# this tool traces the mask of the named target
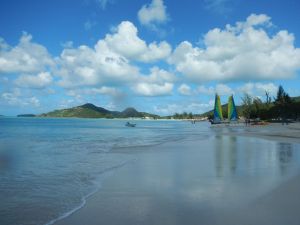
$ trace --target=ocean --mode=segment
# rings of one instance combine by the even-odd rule
[[[299,144],[285,143],[268,140],[223,135],[217,130],[211,129],[208,123],[204,122],[193,124],[186,121],[158,120],[154,121],[146,120],[137,120],[133,122],[138,125],[134,128],[124,126],[127,120],[107,119],[82,119],[28,118],[0,117],[0,225],[37,225],[41,224],[50,225],[80,209],[85,203],[87,198],[99,190],[106,177],[112,176],[115,171],[138,159],[134,152],[145,146],[157,146],[155,151],[160,151],[159,145],[168,142],[203,139],[203,143],[209,142],[205,151],[206,156],[203,160],[199,159],[199,163],[203,165],[203,173],[210,177],[222,177],[229,180],[233,177],[246,176],[266,176],[274,178],[270,184],[275,180],[291,176],[299,170],[300,161]],[[134,149],[133,154],[123,154],[121,149]],[[238,132],[240,128],[233,128]]]

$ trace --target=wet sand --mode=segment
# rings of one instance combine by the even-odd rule
[[[300,143],[300,123],[290,123],[287,125],[283,125],[280,123],[270,123],[272,124],[264,125],[256,125],[236,127],[230,127],[221,128],[217,127],[213,129],[220,134],[227,135],[234,135],[243,136],[250,137],[248,136],[254,137],[272,140],[279,141]]]
[[[117,225],[136,225],[140,224],[151,225],[157,224],[172,225],[192,224],[215,225],[251,225],[255,224],[272,225],[298,225],[300,220],[299,210],[300,206],[300,176],[296,174],[282,178],[278,181],[263,182],[269,177],[263,174],[257,178],[248,173],[246,177],[236,172],[234,176],[229,176],[229,174],[221,175],[220,179],[216,179],[216,175],[202,170],[208,170],[209,166],[205,164],[205,158],[199,165],[199,159],[206,156],[199,149],[203,148],[205,143],[210,143],[209,137],[203,137],[208,140],[187,140],[150,147],[143,147],[133,153],[128,149],[114,150],[119,153],[132,154],[137,159],[115,171],[104,181],[100,190],[89,198],[85,206],[70,216],[56,223],[62,225],[94,225],[98,224]],[[252,127],[238,135],[251,136],[277,140],[278,136],[286,142],[299,142],[300,133],[299,124],[290,126],[272,125],[264,128]],[[236,130],[226,130],[217,135],[237,135]],[[197,171],[202,171],[200,176]],[[208,157],[207,162],[211,161]]]

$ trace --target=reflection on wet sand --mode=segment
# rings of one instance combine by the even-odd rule
[[[280,171],[282,175],[286,174],[293,157],[293,151],[292,147],[294,147],[289,143],[278,143],[277,147],[278,149],[278,155],[277,153],[279,165]]]
[[[234,136],[218,136],[217,134],[216,138],[215,151],[215,161],[216,177],[220,177],[224,176],[224,170],[226,166],[229,170],[230,170],[231,174],[235,174],[237,167],[238,157],[238,153],[237,138]]]
[[[223,177],[227,175],[234,175],[238,172],[248,173],[250,174],[254,172],[259,169],[273,168],[275,172],[277,167],[280,171],[280,175],[285,175],[287,171],[293,162],[294,152],[294,145],[290,143],[272,142],[255,139],[248,137],[239,138],[235,136],[218,135],[218,133],[215,137],[214,150],[214,159],[215,173],[217,177]]]

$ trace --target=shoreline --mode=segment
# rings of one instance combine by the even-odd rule
[[[296,143],[300,143],[300,122],[296,122],[298,123],[291,123],[288,125],[282,125],[279,123],[272,123],[265,125],[238,126],[234,126],[230,127],[231,126],[219,127],[213,127],[215,134],[230,135],[235,136],[252,137],[269,140],[278,141],[284,141]]]
[[[279,189],[290,202],[295,205],[299,208],[300,204],[293,196],[299,193],[295,190],[300,190],[299,175],[295,175],[272,189],[255,200],[243,205],[242,208],[234,207],[228,210],[218,206],[195,205],[193,201],[188,204],[185,198],[177,200],[173,199],[178,191],[176,186],[170,189],[171,194],[166,192],[163,180],[168,178],[166,175],[162,180],[160,172],[154,169],[166,166],[161,164],[172,158],[182,154],[180,148],[185,148],[191,156],[200,157],[194,147],[201,142],[194,140],[185,139],[177,141],[159,144],[152,146],[145,146],[139,147],[135,150],[123,148],[119,149],[113,149],[111,153],[135,154],[136,160],[113,172],[112,176],[107,177],[103,182],[101,189],[86,198],[86,204],[68,216],[55,222],[56,225],[66,225],[87,224],[91,225],[102,224],[126,224],[130,225],[139,224],[162,224],[158,222],[164,221],[164,224],[199,224],[199,211],[212,214],[209,216],[200,217],[208,224],[230,224],[240,222],[237,224],[252,224],[248,221],[254,221],[258,224],[267,219],[261,215],[259,218],[253,218],[251,212],[259,213],[258,208],[262,211],[267,211],[269,207],[277,203],[276,196]],[[277,141],[291,142],[298,137],[281,137],[280,141],[275,135],[281,135],[282,131],[279,132],[271,125],[261,133],[255,135],[253,129],[247,130],[243,133],[223,131],[217,134],[228,136],[239,136],[256,138]],[[151,179],[158,187],[150,190],[145,184],[144,179]],[[147,168],[155,171],[155,175],[151,174],[146,176],[141,176]],[[299,189],[294,189],[293,195],[284,191],[295,186]],[[299,130],[300,122],[295,127],[289,128],[285,127],[285,131],[294,129]],[[294,211],[288,215],[299,219]],[[193,159],[189,159],[187,162],[192,164],[187,166],[193,165]],[[235,210],[238,210],[241,216],[237,216]],[[281,224],[268,222],[263,224],[277,224]],[[268,221],[273,221],[269,214]],[[255,209],[256,203],[261,206]],[[174,166],[172,161],[167,163]],[[289,225],[297,224],[292,221]],[[179,213],[179,209],[185,213]],[[271,127],[272,133],[268,132]],[[278,214],[279,219],[283,216]],[[155,149],[159,147],[161,151]],[[238,201],[233,204],[239,204]],[[296,135],[300,135],[299,131]],[[285,202],[286,206],[289,202]],[[291,134],[284,132],[287,135]]]

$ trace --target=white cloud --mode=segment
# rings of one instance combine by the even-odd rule
[[[40,106],[40,102],[39,99],[38,99],[35,97],[31,97],[30,99],[29,97],[27,104],[29,105],[33,105],[35,107],[39,107]]]
[[[209,87],[203,86],[205,85],[200,85],[197,89],[198,93],[208,95],[214,95],[216,92],[215,88],[211,86]]]
[[[58,61],[60,68],[58,74],[63,78],[59,83],[60,85],[65,87],[86,86],[91,86],[108,83],[121,83],[123,84],[137,80],[139,77],[140,72],[138,67],[133,65],[131,61],[151,62],[168,57],[171,51],[171,47],[167,42],[155,43],[156,42],[151,43],[147,46],[146,42],[137,36],[137,29],[130,21],[124,21],[115,28],[115,32],[112,34],[107,34],[105,38],[98,41],[94,48],[83,45],[76,48],[70,48],[64,49]]]
[[[104,87],[98,88],[93,88],[91,89],[91,93],[106,95],[113,96],[117,96],[121,94],[121,92],[116,89],[117,88],[102,86]]]
[[[130,65],[129,61],[121,55],[110,50],[105,41],[99,40],[93,49],[86,46],[80,46],[76,49],[65,49],[62,53],[59,60],[60,68],[61,68],[58,73],[63,79],[59,82],[60,85],[66,87],[87,86],[96,85],[108,82],[127,82],[136,79],[139,73],[138,68],[134,66]]]
[[[0,38],[0,52],[5,50],[9,49],[9,46],[1,36]]]
[[[0,50],[0,73],[34,73],[39,72],[44,70],[50,66],[54,66],[54,62],[47,50],[44,46],[31,42],[32,36],[24,32],[17,46],[13,47],[9,47],[7,44],[3,44],[3,38],[1,42],[0,40],[1,45]]]
[[[191,112],[194,114],[200,114],[212,109],[214,102],[212,101],[208,101],[210,102],[204,103],[199,102],[183,103],[170,104],[164,105],[154,106],[154,112],[159,114],[162,115],[173,115],[176,113],[181,113],[185,112],[189,113]]]
[[[218,93],[220,95],[230,95],[234,94],[234,92],[229,86],[222,84],[217,84],[216,87],[216,93]]]
[[[107,34],[104,41],[106,42],[108,47],[116,52],[117,52],[127,58],[136,58],[142,54],[147,50],[147,46],[146,43],[137,36],[138,31],[137,29],[131,22],[127,21],[122,21],[118,26],[115,33],[113,34]]]
[[[168,16],[166,12],[166,7],[164,4],[163,0],[152,0],[152,2],[148,5],[143,5],[141,9],[139,10],[138,14],[138,18],[141,24],[144,25],[152,27],[155,27],[155,24],[159,24],[164,23],[168,20]]]
[[[142,83],[138,83],[135,87],[135,89],[134,91],[138,94],[146,96],[155,96],[170,95],[172,91],[173,87],[173,84],[171,83],[166,82],[166,83],[159,85],[160,84],[150,83],[140,82]]]
[[[22,96],[20,89],[15,88],[12,92],[5,92],[1,94],[0,98],[6,103],[13,106],[27,106],[29,105],[35,107],[39,107],[40,105],[40,100],[35,97],[26,97]]]
[[[271,96],[275,96],[277,92],[278,88],[278,86],[273,83],[253,83],[249,82],[237,88],[237,91],[241,93],[246,93],[255,96],[261,96],[265,95],[265,92],[268,92]]]
[[[215,95],[216,93],[220,95],[229,95],[234,94],[234,90],[228,86],[224,84],[218,84],[214,87],[210,86],[211,87],[205,87],[204,85],[200,85],[197,90],[199,92],[197,93],[208,95]]]
[[[106,95],[114,97],[117,97],[122,94],[117,88],[111,87],[104,86],[97,88],[93,88],[75,89],[69,90],[67,93],[69,96],[78,97],[82,95],[89,95],[87,96],[94,95]]]
[[[269,21],[271,21],[271,17],[268,16],[264,14],[258,14],[260,15],[255,14],[251,14],[247,19],[245,24],[247,28],[248,27],[249,27],[253,26],[266,24],[266,25],[270,26],[273,24]]]
[[[18,86],[22,87],[33,88],[44,88],[51,84],[53,80],[53,79],[50,73],[48,72],[42,72],[35,76],[31,75],[22,75],[15,80],[15,82]]]
[[[252,14],[248,17],[246,22],[239,22],[234,26],[227,25],[224,30],[216,28],[208,32],[204,37],[204,42],[205,48],[194,47],[187,40],[179,44],[168,61],[175,65],[176,69],[192,81],[199,82],[213,80],[261,80],[284,79],[293,77],[300,68],[300,49],[294,47],[294,36],[283,29],[271,37],[264,29],[270,26],[271,22],[269,17],[263,14],[259,15]]]
[[[179,90],[180,94],[185,95],[191,95],[191,90],[190,86],[189,86],[186,84],[181,84],[179,88],[178,87],[178,92]]]
[[[140,57],[140,61],[147,62],[151,62],[155,61],[159,59],[163,59],[167,58],[170,54],[172,49],[171,50],[171,46],[165,41],[163,41],[158,44],[157,44],[154,42],[149,44],[148,49],[148,50],[143,53]]]
[[[156,42],[151,43],[147,46],[146,42],[138,37],[138,31],[136,27],[131,22],[127,21],[122,21],[118,26],[113,34],[107,34],[104,40],[106,43],[109,49],[116,52],[129,59],[145,62],[151,62],[162,59],[167,58],[171,52],[171,48],[169,44],[164,41],[157,44]]]
[[[173,83],[176,79],[175,75],[172,74],[167,71],[160,69],[154,66],[151,70],[151,74],[147,76],[141,76],[139,80],[132,88],[132,90],[136,93],[140,95],[149,96],[156,96],[169,95],[172,93],[173,87]]]

